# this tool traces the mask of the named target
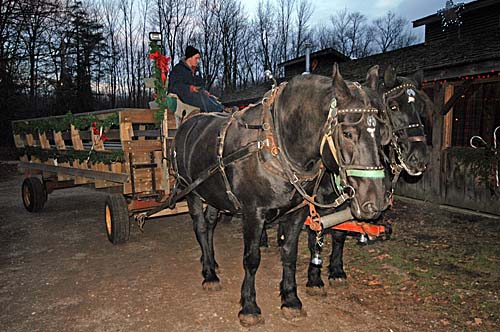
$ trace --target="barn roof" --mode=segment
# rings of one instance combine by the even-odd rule
[[[499,0],[479,0],[464,4],[463,9],[459,12],[462,14],[478,9],[490,6],[497,3]],[[441,20],[441,16],[437,13],[435,13],[419,19],[412,22],[413,23],[413,27],[417,27],[431,23],[437,22]]]

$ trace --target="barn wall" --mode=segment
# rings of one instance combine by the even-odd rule
[[[466,166],[459,162],[459,160],[447,151],[442,151],[443,169],[437,168],[432,165],[421,177],[415,178],[407,176],[402,176],[399,181],[396,190],[396,194],[435,203],[448,205],[498,215],[500,215],[500,191],[497,189],[496,193],[489,188],[488,184],[484,182],[473,174],[470,166]],[[443,183],[442,186],[435,185],[432,179],[436,177],[437,172]],[[434,189],[440,189],[438,194]]]
[[[432,143],[428,146],[431,150],[431,158],[427,169],[421,177],[401,176],[396,189],[397,194],[417,199],[493,214],[500,215],[500,190],[492,191],[492,183],[486,183],[475,176],[469,166],[464,165],[453,152],[454,148],[450,146],[450,137],[452,128],[444,116],[439,113],[446,101],[451,97],[450,93],[453,89],[452,85],[442,85],[434,84],[434,100],[435,107],[433,119]],[[453,114],[453,108],[448,114]]]

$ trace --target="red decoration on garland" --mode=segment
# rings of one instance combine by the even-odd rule
[[[155,64],[157,67],[161,72],[161,77],[164,85],[165,83],[167,78],[167,74],[169,71],[169,65],[171,58],[163,55],[158,51],[155,52],[148,55],[148,58],[151,59],[155,60]]]
[[[99,129],[97,128],[97,124],[98,123],[94,122],[92,124],[92,130],[93,134],[99,137],[99,138],[103,143],[108,140],[107,136],[104,134],[102,130],[104,128]]]

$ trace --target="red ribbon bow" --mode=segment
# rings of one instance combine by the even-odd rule
[[[160,69],[161,73],[161,77],[164,85],[168,76],[166,75],[169,71],[169,69],[170,57],[165,56],[158,51],[155,52],[148,55],[148,58],[151,59],[155,60],[156,67]]]

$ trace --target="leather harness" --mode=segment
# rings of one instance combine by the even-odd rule
[[[311,172],[296,169],[281,150],[281,138],[279,134],[280,125],[279,121],[275,121],[275,110],[281,93],[286,85],[286,81],[279,86],[274,88],[266,94],[261,102],[263,109],[260,124],[249,124],[243,121],[243,116],[247,110],[257,105],[251,105],[246,108],[231,115],[219,132],[217,143],[217,164],[209,168],[196,179],[190,183],[178,173],[175,149],[173,153],[172,167],[176,180],[167,203],[145,213],[144,217],[150,216],[167,207],[174,207],[176,202],[194,190],[201,184],[217,172],[221,174],[224,184],[226,194],[237,212],[241,207],[241,203],[233,192],[225,171],[227,166],[237,161],[247,158],[255,153],[259,153],[259,160],[269,160],[264,163],[266,169],[290,182],[296,191],[304,198],[303,202],[286,213],[291,213],[308,204],[312,204],[321,208],[337,208],[349,199],[353,198],[355,193],[354,188],[348,185],[346,180],[347,176],[362,177],[384,177],[383,167],[345,165],[340,155],[332,136],[338,129],[338,114],[355,113],[371,114],[379,111],[375,109],[337,109],[336,98],[332,99],[328,117],[323,128],[324,135],[321,142],[321,154],[326,141],[330,150],[337,162],[341,171],[340,175],[342,188],[338,198],[333,203],[325,204],[315,201],[315,195],[325,171],[320,158],[316,163]],[[227,156],[223,157],[226,136],[229,128],[235,123],[242,128],[261,131],[258,140],[251,142]],[[316,180],[313,195],[309,195],[303,187],[303,184]],[[179,190],[178,186],[178,181],[183,182],[184,189]],[[273,158],[266,158],[265,155],[270,153]]]

